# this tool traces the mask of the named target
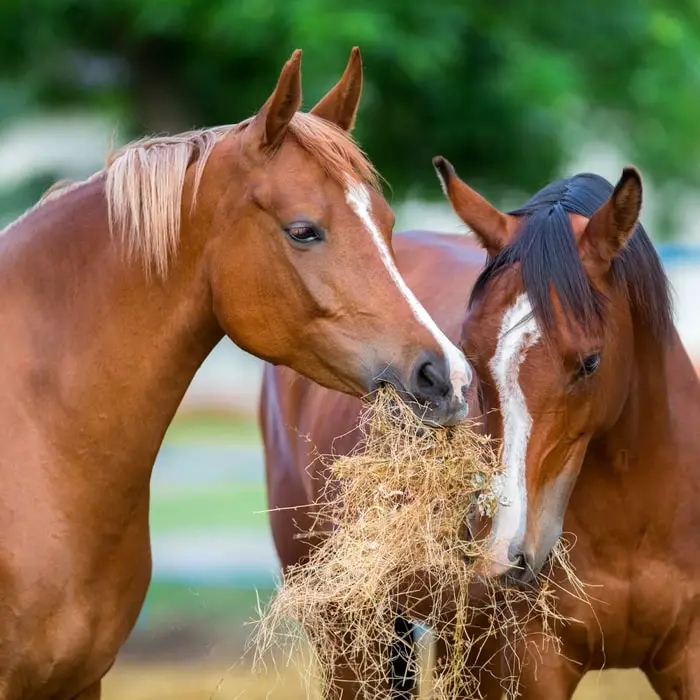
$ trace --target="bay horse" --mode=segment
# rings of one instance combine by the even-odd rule
[[[614,188],[604,179],[587,173],[550,184],[519,209],[504,215],[461,181],[448,161],[438,157],[435,166],[453,207],[488,254],[488,261],[475,284],[462,329],[462,347],[477,371],[487,432],[502,440],[508,506],[500,506],[492,522],[475,526],[490,542],[488,573],[524,586],[531,583],[563,530],[575,543],[570,555],[577,574],[590,587],[591,605],[563,592],[557,598],[558,611],[575,622],[557,629],[562,642],[561,653],[545,649],[538,661],[525,657],[519,693],[526,699],[570,699],[585,671],[605,668],[640,668],[662,700],[700,698],[700,470],[700,434],[691,427],[700,421],[700,382],[674,325],[668,282],[660,261],[639,220],[642,201],[642,180],[636,169],[626,167]],[[499,698],[501,692],[490,690],[487,698]],[[530,631],[539,631],[535,618]]]
[[[272,536],[283,571],[306,560],[312,548],[321,541],[318,537],[305,536],[317,525],[316,510],[304,507],[318,501],[326,491],[326,471],[318,455],[348,455],[357,445],[361,436],[357,429],[362,403],[358,398],[323,388],[290,369],[266,364],[264,368],[259,411],[265,458],[268,505]],[[420,231],[394,233],[393,242],[398,268],[423,305],[450,339],[458,343],[464,314],[464,305],[483,265],[485,257],[482,250],[468,237]],[[393,697],[408,698],[416,691],[413,651],[414,625],[399,615],[395,624],[400,640],[393,649],[385,651],[390,664],[389,691]],[[356,677],[352,669],[339,663],[341,670],[326,689],[331,697],[352,699],[362,696],[363,679]],[[470,415],[479,411],[474,382],[467,393]]]
[[[362,76],[359,52],[355,48],[341,81],[308,113],[301,113],[300,51],[282,69],[276,88],[257,115],[237,125],[139,141],[114,152],[104,169],[84,182],[57,188],[0,234],[1,328],[6,341],[0,367],[2,434],[0,459],[0,699],[97,700],[103,678],[138,617],[150,580],[149,479],[165,432],[197,368],[224,335],[249,352],[274,363],[284,363],[324,385],[356,395],[370,393],[379,382],[391,382],[427,406],[427,419],[441,424],[459,420],[465,412],[464,391],[472,375],[463,355],[442,333],[399,276],[390,247],[393,214],[379,191],[375,170],[350,137],[360,95]]]
[[[635,169],[625,169],[616,186],[593,174],[582,174],[549,184],[518,210],[503,214],[460,180],[447,160],[436,158],[436,170],[455,211],[475,235],[485,265],[476,271],[472,242],[455,236],[448,240],[430,232],[395,234],[394,244],[400,271],[451,338],[458,337],[476,372],[477,411],[488,433],[502,440],[506,496],[491,520],[471,524],[491,545],[483,574],[517,586],[531,586],[562,531],[575,543],[570,554],[577,574],[589,588],[590,604],[571,595],[563,579],[556,609],[573,622],[557,628],[562,648],[537,649],[538,620],[530,618],[528,652],[520,645],[520,695],[530,700],[570,698],[586,671],[607,668],[641,668],[662,700],[700,698],[700,470],[700,435],[691,427],[700,420],[700,383],[673,323],[668,282],[654,248],[639,221],[642,197],[642,181]],[[266,367],[262,402],[270,507],[297,506],[319,491],[304,476],[311,444],[322,453],[345,454],[357,444],[358,401],[322,388],[286,369]],[[308,526],[301,512],[271,512],[276,546],[284,567],[304,559],[303,542],[292,538],[296,529]],[[393,696],[407,697],[415,692],[410,624],[399,619],[396,627],[406,635],[392,652]],[[493,658],[480,690],[487,700],[500,698],[509,663],[509,645],[494,637],[483,658]],[[354,698],[360,689],[350,683],[331,692]],[[296,438],[297,425],[305,439]]]

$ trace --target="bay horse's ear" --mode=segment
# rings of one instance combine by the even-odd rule
[[[302,51],[297,49],[286,63],[281,72],[275,89],[253,120],[247,130],[256,146],[265,152],[274,152],[281,144],[284,139],[290,122],[294,115],[300,108],[302,99],[300,74]]]
[[[592,276],[604,274],[609,269],[611,261],[615,258],[634,232],[639,219],[642,202],[642,180],[638,171],[632,167],[625,167],[610,197],[591,217],[578,243],[583,263]]]
[[[343,75],[337,84],[311,109],[311,114],[322,118],[335,124],[347,132],[353,129],[362,89],[363,79],[362,62],[359,47],[354,47],[351,52],[349,60]]]
[[[515,218],[501,212],[488,202],[459,178],[450,162],[441,156],[436,156],[432,161],[445,194],[449,200],[455,212],[464,223],[473,231],[481,245],[491,257],[495,255],[508,243],[517,223]]]

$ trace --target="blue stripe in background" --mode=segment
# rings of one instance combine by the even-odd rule
[[[700,261],[700,244],[670,243],[663,243],[661,244],[656,244],[656,248],[664,265],[669,265],[683,263],[695,263]]]

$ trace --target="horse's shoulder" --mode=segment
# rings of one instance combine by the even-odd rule
[[[263,372],[263,383],[260,398],[260,421],[266,451],[269,458],[305,468],[314,456],[339,450],[336,439],[353,429],[361,406],[360,400],[349,395],[327,389],[301,375],[288,367],[276,366],[266,363]],[[348,437],[339,439],[355,441],[357,437]]]

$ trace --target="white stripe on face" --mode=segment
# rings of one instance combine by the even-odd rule
[[[532,306],[527,295],[522,293],[505,313],[502,319],[496,351],[489,365],[498,390],[503,428],[502,458],[505,469],[501,498],[494,517],[491,538],[491,553],[493,564],[501,573],[510,568],[508,549],[512,542],[518,542],[525,532],[527,509],[527,489],[525,475],[526,457],[532,422],[519,381],[519,372],[528,350],[540,340],[541,334],[532,313]]]
[[[364,224],[377,248],[381,259],[391,278],[408,304],[416,320],[426,328],[433,337],[441,349],[448,363],[451,383],[456,396],[462,400],[462,389],[471,385],[472,378],[472,369],[461,351],[453,345],[440,329],[406,284],[395,265],[388,248],[377,227],[371,215],[371,205],[370,192],[365,185],[353,182],[348,185],[345,193],[347,203]]]

